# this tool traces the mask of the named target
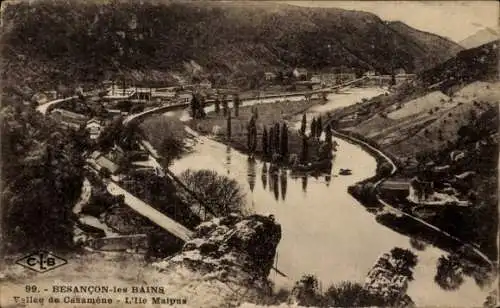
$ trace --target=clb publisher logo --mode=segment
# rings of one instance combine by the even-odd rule
[[[20,259],[16,261],[16,264],[20,265],[37,272],[42,273],[46,272],[67,264],[66,260],[60,257],[54,255],[46,251],[40,251],[31,254]]]

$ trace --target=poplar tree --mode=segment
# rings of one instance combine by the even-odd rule
[[[306,127],[307,125],[306,114],[303,114],[301,125],[300,131],[302,135],[305,135]]]
[[[231,114],[229,113],[227,117],[227,140],[231,140]]]
[[[239,115],[239,109],[240,101],[239,94],[235,94],[237,95],[234,95],[233,100],[233,105],[235,112],[235,117],[238,117]]]
[[[224,95],[222,99],[223,101],[222,100],[223,114],[225,116],[227,116],[229,107],[228,108],[228,104],[227,97]]]
[[[316,124],[316,130],[317,136],[319,139],[323,130],[323,127],[322,120],[321,116],[317,119]]]
[[[286,123],[283,123],[283,125],[281,129],[280,151],[283,158],[284,159],[289,156],[288,155],[289,151],[288,146],[288,128]]]
[[[250,153],[254,153],[256,148],[256,136],[257,134],[256,121],[254,116],[252,116],[249,122],[247,129],[247,146]]]
[[[274,145],[275,153],[280,153],[280,125],[279,123],[275,123],[274,128]]]
[[[217,97],[214,104],[215,104],[215,113],[218,114],[220,113],[220,98],[218,95]]]
[[[302,136],[302,141],[301,158],[301,162],[304,163],[307,161],[308,157],[308,144],[306,136]]]
[[[193,119],[196,119],[198,117],[199,101],[196,94],[193,94],[190,104],[192,115]]]
[[[317,127],[317,123],[316,118],[313,118],[310,125],[310,136],[315,137],[317,136],[317,131],[316,133]]]
[[[325,129],[325,142],[326,140],[327,144],[332,145],[332,136],[333,138],[332,130],[330,124],[328,124]]]
[[[268,132],[266,127],[264,127],[262,137],[262,150],[264,157],[268,157],[269,155],[268,135]]]
[[[271,126],[269,131],[268,142],[268,152],[270,158],[274,153],[274,128],[275,127]]]

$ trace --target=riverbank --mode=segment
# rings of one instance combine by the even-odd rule
[[[372,212],[375,213],[378,222],[400,233],[410,236],[414,236],[418,233],[418,238],[426,240],[428,242],[452,253],[458,253],[461,257],[473,262],[479,266],[490,268],[492,270],[493,263],[486,254],[471,245],[431,224],[415,216],[396,206],[391,205],[388,201],[384,200],[379,193],[378,186],[398,171],[398,166],[394,163],[395,159],[389,154],[383,152],[374,145],[374,142],[361,137],[350,131],[339,130],[334,132],[334,136],[341,138],[353,144],[358,145],[375,158],[377,162],[376,175],[356,183],[348,188],[349,193],[367,208],[372,208]],[[380,168],[385,164],[391,168]]]
[[[340,128],[378,148],[382,148],[398,166],[398,172],[385,183],[379,186],[380,195],[389,203],[400,210],[416,217],[474,246],[487,254],[490,259],[496,259],[498,254],[497,234],[498,228],[498,135],[498,82],[478,81],[442,92],[438,90],[415,91],[413,87],[398,89],[392,93],[373,98],[332,113],[336,129]],[[410,195],[410,182],[414,179],[433,187],[425,193],[413,185],[411,202],[405,198]],[[414,191],[420,196],[420,201],[416,201]]]

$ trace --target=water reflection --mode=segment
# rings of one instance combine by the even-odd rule
[[[263,163],[261,175],[261,178],[264,191],[265,190],[267,186],[267,167],[266,163]]]
[[[251,191],[253,192],[255,187],[256,177],[256,159],[253,157],[248,157],[247,164],[247,178],[249,185]]]
[[[306,174],[301,176],[302,188],[302,190],[305,194],[307,191],[307,189],[308,179]]]
[[[490,286],[495,278],[494,272],[489,265],[479,265],[466,260],[457,254],[452,254],[448,256],[441,256],[438,260],[436,268],[436,274],[434,278],[435,282],[444,290],[449,291],[457,290],[465,281],[464,277],[467,276],[473,278],[477,286],[482,289]]]
[[[409,241],[411,246],[415,249],[419,251],[424,251],[425,249],[428,245],[426,241],[413,237],[411,237]]]
[[[287,171],[283,169],[280,177],[281,195],[283,201],[285,201],[286,197],[287,187]]]
[[[226,148],[226,166],[228,176],[230,174],[231,158],[231,147],[228,145]]]
[[[270,188],[272,185],[272,190],[274,194],[275,200],[278,201],[279,199],[279,181],[278,183],[279,173],[277,172],[271,172],[270,175]]]

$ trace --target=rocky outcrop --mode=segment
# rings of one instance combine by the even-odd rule
[[[245,301],[258,302],[271,293],[271,287],[267,278],[272,268],[277,246],[281,238],[281,226],[274,221],[273,216],[252,215],[245,217],[234,214],[220,218],[215,218],[210,221],[200,224],[195,230],[195,235],[192,240],[185,243],[180,253],[152,265],[169,277],[178,276],[175,285],[187,284],[178,295],[184,295],[190,299],[190,306],[209,307],[232,306],[237,305]],[[207,300],[206,294],[210,294],[211,301]]]

